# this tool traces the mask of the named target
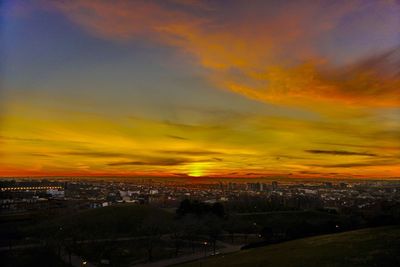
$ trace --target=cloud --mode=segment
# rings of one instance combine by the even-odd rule
[[[150,162],[136,161],[124,161],[108,163],[107,165],[110,166],[142,166],[146,165],[151,166],[157,165],[158,166],[174,166],[182,164],[182,162],[176,161],[171,160],[171,161]]]
[[[191,15],[185,5],[172,5],[169,9],[167,5],[169,1],[162,2],[160,1],[145,1],[141,0],[132,2],[128,1],[103,1],[99,0],[89,1],[79,0],[77,1],[64,1],[60,2],[46,1],[44,2],[46,6],[56,8],[74,22],[80,25],[93,34],[106,38],[111,38],[121,40],[128,40],[139,37],[146,37],[158,42],[166,42],[175,36],[165,35],[164,33],[168,28],[177,27],[188,29],[203,21]]]
[[[142,161],[123,161],[113,162],[106,164],[109,166],[176,166],[188,164],[189,163],[198,162],[200,161],[194,161],[189,159],[169,158],[152,158],[154,159],[150,159]]]
[[[314,167],[331,168],[345,168],[364,167],[390,166],[396,163],[396,162],[391,161],[380,160],[376,161],[358,162],[345,163],[331,164],[319,164],[309,165]]]
[[[368,56],[351,65],[326,71],[321,71],[318,75],[319,82],[329,88],[325,93],[326,97],[331,97],[331,98],[355,104],[359,102],[372,106],[400,106],[400,91],[397,89],[400,88],[400,46],[392,48],[375,55]]]
[[[62,155],[81,156],[85,157],[106,158],[131,158],[136,157],[135,154],[143,154],[143,152],[137,151],[133,154],[115,152],[95,151],[70,151],[66,152],[60,152],[57,154]],[[226,153],[214,151],[204,150],[188,149],[186,150],[150,150],[154,154],[170,154],[180,156],[209,156],[222,155]]]
[[[364,148],[372,149],[385,150],[389,150],[389,151],[393,150],[395,151],[400,150],[400,146],[385,146],[373,145],[355,144],[338,143],[324,142],[319,142],[318,144],[326,145],[341,146],[347,147]]]
[[[293,66],[272,65],[268,66],[262,71],[248,72],[244,69],[226,72],[222,85],[237,93],[242,94],[250,98],[268,102],[287,104],[309,105],[310,101],[316,103],[320,102],[339,103],[357,106],[398,107],[400,103],[400,64],[400,46],[383,52],[376,56],[367,56],[355,63],[349,65],[333,66],[328,62],[317,62],[312,59]]]
[[[130,154],[114,152],[105,152],[87,151],[73,151],[69,152],[62,152],[58,154],[65,155],[79,156],[88,157],[102,158],[125,157],[132,157],[132,155]]]
[[[172,135],[167,134],[166,136],[173,139],[183,140],[187,140],[189,139],[180,136]]]
[[[183,151],[175,150],[158,150],[157,152],[168,154],[180,155],[189,156],[206,156],[221,155],[225,153],[215,151],[201,150],[187,150]]]
[[[47,154],[39,153],[29,153],[30,156],[36,157],[40,157],[51,158],[52,156]]]
[[[309,153],[316,154],[326,154],[331,155],[350,156],[365,156],[376,157],[377,155],[372,153],[362,152],[355,152],[339,150],[306,150],[304,151]]]
[[[90,142],[77,141],[65,140],[50,139],[36,138],[29,138],[10,136],[4,136],[0,135],[0,141],[13,141],[20,142],[39,143],[63,143],[68,144],[83,145],[90,144]]]
[[[182,55],[190,55],[195,62],[210,71],[210,78],[217,86],[256,100],[283,104],[302,105],[312,102],[338,102],[359,106],[398,106],[400,102],[399,48],[391,49],[375,54],[362,54],[357,50],[365,50],[350,46],[334,48],[338,50],[346,50],[346,55],[329,54],[326,42],[332,38],[364,38],[367,34],[377,38],[387,38],[400,34],[400,19],[393,10],[400,10],[400,5],[395,1],[378,1],[371,3],[363,1],[287,1],[280,2],[254,1],[250,4],[240,1],[233,1],[228,4],[205,1],[85,1],[47,2],[47,6],[54,7],[62,12],[65,16],[91,33],[109,39],[126,42],[138,39],[145,39],[178,49]],[[354,58],[353,54],[360,55],[355,63],[337,64],[332,61]],[[350,19],[364,23],[343,23]],[[340,45],[340,43],[332,41],[330,45]]]

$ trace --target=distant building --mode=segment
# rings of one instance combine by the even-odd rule
[[[273,181],[272,184],[272,190],[277,190],[278,188],[278,182],[277,181]]]
[[[49,189],[45,192],[48,194],[52,196],[52,197],[63,198],[65,195],[65,191],[63,190],[53,189]]]
[[[318,192],[319,191],[310,189],[304,188],[306,189],[302,189],[298,190],[301,191],[305,193],[305,194],[309,194],[314,195],[318,193]]]
[[[123,198],[127,196],[128,196],[128,192],[126,191],[119,190],[120,197]]]
[[[155,189],[152,189],[149,191],[150,195],[154,195],[158,194],[159,191]]]
[[[125,196],[123,197],[122,198],[123,202],[130,202],[131,201],[131,197],[129,196]]]
[[[261,191],[261,189],[262,185],[259,183],[247,183],[247,190],[251,191],[255,191],[256,192]]]
[[[260,191],[266,191],[268,187],[267,188],[267,184],[263,183],[261,184],[260,185]]]

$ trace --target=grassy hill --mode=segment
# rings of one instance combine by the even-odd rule
[[[371,228],[360,230],[301,239],[254,249],[244,250],[236,253],[214,257],[201,261],[188,263],[180,266],[191,267],[206,266],[210,267],[237,266],[252,266],[256,267],[260,266],[287,267],[316,267],[327,266],[331,267],[370,266],[384,266],[391,267],[400,266],[400,226],[395,227],[389,227]]]
[[[238,214],[236,218],[255,223],[259,226],[272,228],[276,232],[284,232],[288,229],[296,229],[300,227],[304,228],[306,226],[311,227],[318,232],[317,230],[322,227],[333,226],[337,225],[346,226],[351,224],[350,220],[347,217],[335,214],[330,214],[326,212],[312,211],[276,211],[272,212],[242,214]]]
[[[325,212],[315,211],[309,210],[311,211],[278,211],[258,213],[253,213],[238,215],[240,218],[254,222],[260,225],[281,228],[293,226],[301,222],[307,222],[311,224],[321,224],[332,221],[335,222],[340,222],[340,220],[343,220],[342,216],[336,214],[332,214]]]

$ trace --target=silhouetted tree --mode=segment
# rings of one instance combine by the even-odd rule
[[[208,215],[204,220],[204,224],[206,227],[205,231],[209,238],[213,247],[213,251],[215,255],[216,249],[216,242],[217,240],[220,236],[222,232],[222,223],[221,219],[217,217],[218,216],[211,214],[213,215]]]
[[[200,222],[198,217],[193,214],[189,214],[180,220],[181,224],[181,226],[183,229],[184,238],[190,241],[193,253],[195,249],[194,244],[194,240],[195,240],[197,236],[201,235],[203,232],[204,225]]]
[[[166,231],[169,226],[159,221],[159,219],[156,213],[150,213],[142,222],[141,228],[141,232],[145,237],[146,235],[146,243],[148,255],[148,261],[152,261],[153,257],[153,252],[154,248],[157,243],[161,238],[162,234],[166,232]]]
[[[181,217],[187,214],[188,213],[192,212],[192,204],[190,200],[188,199],[184,199],[180,204],[177,210],[176,211],[177,215]]]
[[[171,228],[171,235],[174,242],[175,248],[175,256],[176,258],[179,254],[180,248],[182,244],[182,240],[185,235],[185,232],[183,227],[182,226],[182,222],[178,220],[175,220]]]
[[[191,201],[188,199],[184,199],[180,204],[176,212],[178,216],[178,217],[182,217],[186,215],[187,214],[195,214],[198,216],[202,216],[211,213],[221,218],[225,216],[225,211],[224,206],[220,203],[215,203],[212,205],[205,203],[197,201],[198,200]]]
[[[261,237],[266,240],[269,241],[272,239],[273,235],[273,229],[270,227],[263,227],[260,233]]]
[[[217,216],[221,218],[223,218],[225,216],[225,212],[224,207],[221,203],[217,202],[213,204],[211,208],[211,212]]]

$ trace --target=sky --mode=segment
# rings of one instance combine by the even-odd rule
[[[400,178],[400,0],[297,1],[182,0],[90,1],[2,0],[0,9],[0,176],[92,176],[239,177]]]

